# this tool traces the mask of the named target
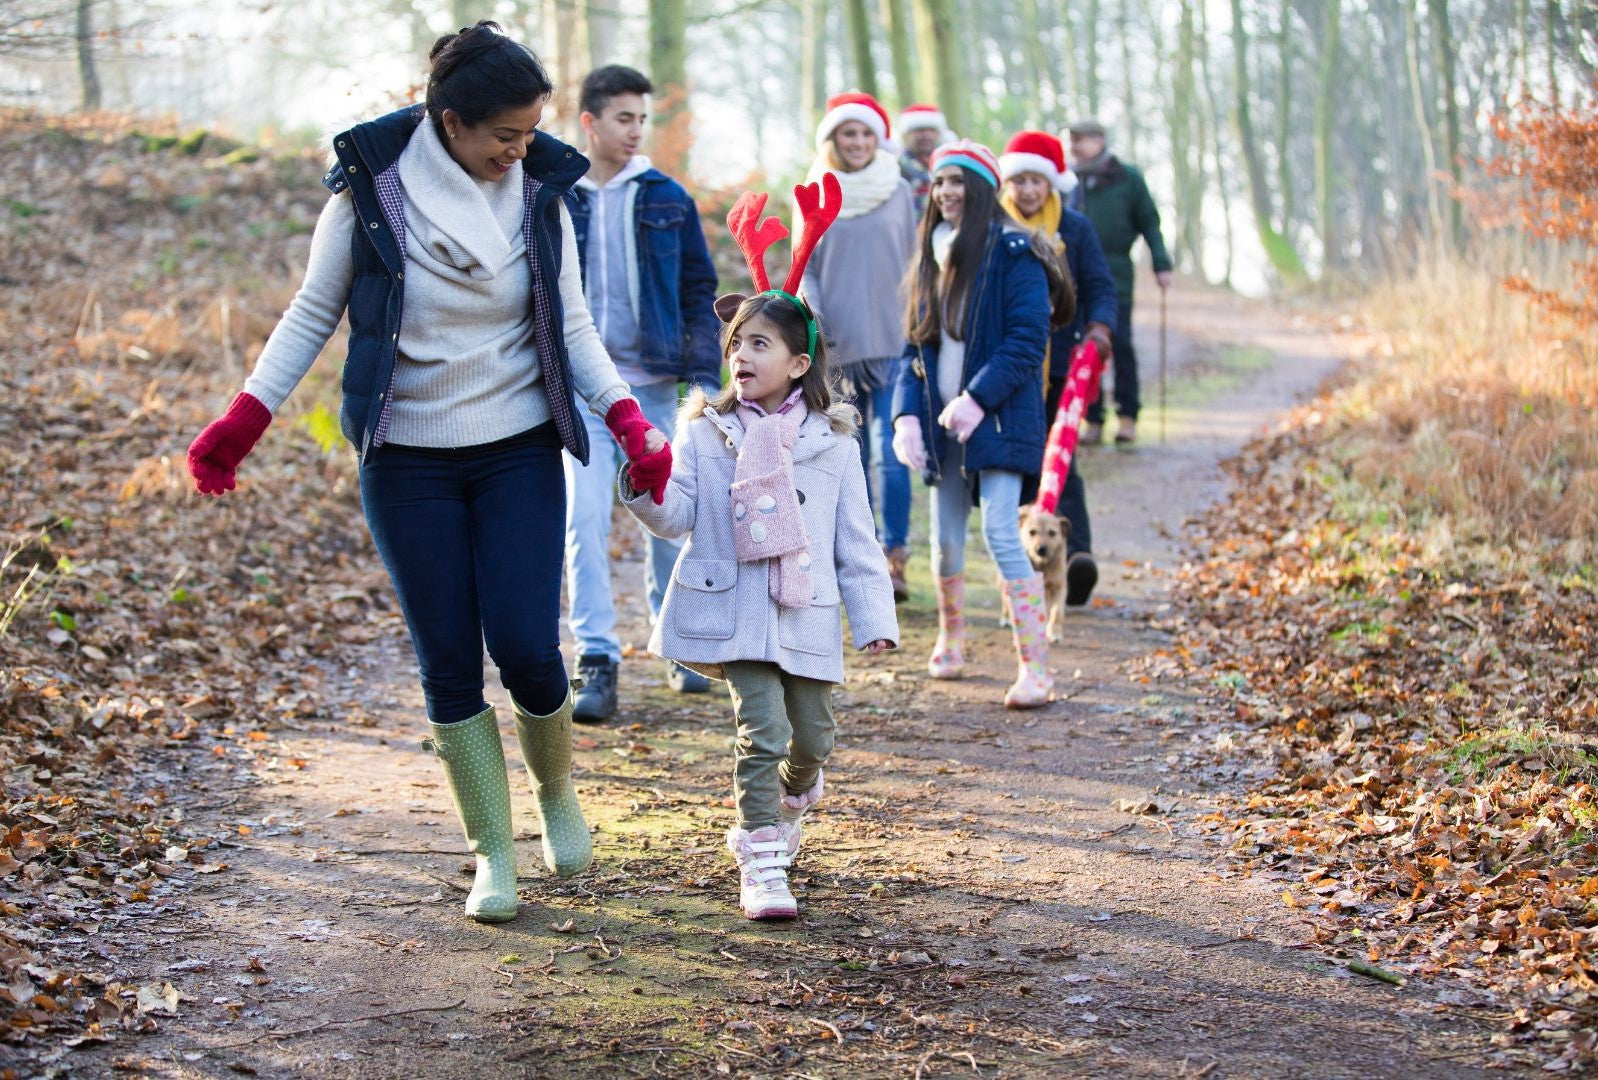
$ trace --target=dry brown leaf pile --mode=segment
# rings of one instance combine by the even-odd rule
[[[1280,434],[1257,442],[1230,466],[1238,495],[1206,516],[1197,528],[1198,556],[1179,579],[1180,614],[1170,625],[1181,645],[1150,666],[1175,664],[1228,690],[1234,714],[1255,732],[1248,749],[1276,757],[1277,775],[1216,821],[1233,832],[1232,857],[1251,869],[1297,870],[1303,884],[1284,893],[1283,902],[1320,913],[1316,941],[1331,951],[1403,976],[1450,976],[1466,986],[1459,1001],[1492,1001],[1504,1009],[1506,1049],[1530,1043],[1551,1070],[1590,1066],[1598,1043],[1598,643],[1598,599],[1590,576],[1510,575],[1488,550],[1466,546],[1438,550],[1406,531],[1401,512],[1358,488],[1335,455],[1341,428],[1308,409]]]

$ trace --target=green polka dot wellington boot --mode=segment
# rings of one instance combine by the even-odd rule
[[[430,724],[431,736],[427,743],[443,764],[445,776],[462,822],[470,851],[476,856],[476,877],[466,902],[466,915],[480,922],[502,922],[515,918],[518,909],[515,854],[507,767],[493,707],[462,722],[446,725]]]
[[[529,713],[513,702],[517,730],[523,755],[531,781],[539,817],[544,861],[551,872],[563,877],[580,873],[592,863],[592,844],[590,834],[571,782],[573,703],[569,692],[565,702],[555,713],[544,716]]]

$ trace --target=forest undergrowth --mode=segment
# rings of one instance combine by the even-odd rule
[[[1252,736],[1217,743],[1212,753],[1274,756],[1277,776],[1212,819],[1232,836],[1230,855],[1242,871],[1296,869],[1302,881],[1281,894],[1283,904],[1318,914],[1315,942],[1385,981],[1445,977],[1459,1005],[1487,1005],[1502,1018],[1501,1046],[1523,1048],[1550,1070],[1583,1070],[1598,1060],[1598,633],[1598,433],[1590,421],[1598,399],[1598,334],[1574,312],[1550,312],[1485,268],[1483,259],[1422,273],[1384,288],[1359,312],[1371,346],[1335,386],[1229,464],[1236,495],[1197,523],[1195,557],[1178,579],[1179,615],[1169,623],[1180,644],[1150,667],[1172,662],[1217,685]]]
[[[377,633],[391,603],[382,578],[353,547],[362,534],[352,467],[324,452],[331,386],[321,382],[279,424],[299,433],[265,440],[241,482],[270,493],[270,499],[204,502],[193,496],[182,457],[188,440],[227,403],[291,294],[322,199],[314,156],[268,156],[211,135],[113,115],[65,118],[0,111],[0,247],[8,253],[0,276],[0,491],[0,1040],[24,1045],[48,1038],[74,1044],[145,1026],[177,1006],[171,985],[130,983],[113,955],[118,926],[182,905],[182,882],[226,868],[229,837],[189,831],[182,810],[195,762],[229,762],[238,787],[264,769],[297,767],[272,753],[268,733],[318,716],[317,670],[344,642]]]

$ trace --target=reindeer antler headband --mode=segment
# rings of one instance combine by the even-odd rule
[[[789,271],[781,290],[771,288],[764,264],[765,253],[772,246],[789,235],[789,230],[774,216],[761,219],[768,199],[767,193],[744,192],[727,216],[727,225],[742,251],[759,295],[774,295],[784,297],[798,309],[806,322],[809,351],[814,354],[818,337],[818,325],[813,312],[797,293],[807,263],[820,239],[837,218],[842,203],[842,193],[837,176],[828,171],[821,182],[795,186],[794,196],[801,213],[803,233],[794,251]],[[729,311],[723,321],[731,320]]]

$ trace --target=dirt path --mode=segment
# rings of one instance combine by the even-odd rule
[[[1163,643],[1152,627],[1185,518],[1226,493],[1216,463],[1337,365],[1335,343],[1228,297],[1182,294],[1173,302],[1171,408],[1167,445],[1159,446],[1152,408],[1137,451],[1094,450],[1085,461],[1104,576],[1095,606],[1072,615],[1055,657],[1062,700],[1032,715],[996,706],[1014,664],[986,563],[973,560],[971,679],[935,684],[921,674],[934,626],[923,545],[901,654],[855,661],[838,701],[842,732],[825,802],[795,876],[805,916],[792,928],[750,925],[736,914],[736,886],[721,838],[728,820],[729,714],[724,697],[680,698],[664,690],[661,665],[640,655],[623,666],[624,718],[579,735],[579,788],[596,828],[596,868],[571,882],[549,880],[523,831],[523,914],[509,925],[476,926],[459,915],[469,867],[435,762],[421,751],[422,708],[398,624],[384,647],[351,654],[322,690],[328,719],[276,733],[252,787],[223,759],[195,762],[194,828],[231,835],[226,871],[207,876],[179,913],[129,929],[102,946],[126,976],[179,990],[178,1011],[142,1040],[68,1050],[57,1068],[185,1076],[759,1075],[764,1076],[1476,1076],[1491,1047],[1481,1020],[1450,1006],[1446,989],[1413,981],[1402,989],[1352,976],[1308,947],[1308,923],[1281,902],[1282,880],[1232,874],[1202,820],[1210,793],[1235,789],[1239,777],[1181,769],[1177,749],[1225,736],[1192,690],[1137,681],[1138,663]],[[646,638],[640,600],[625,602],[633,642]],[[526,780],[514,776],[518,822],[531,823]],[[1153,401],[1154,334],[1147,324],[1144,353]],[[624,558],[618,580],[633,585],[640,567]]]

